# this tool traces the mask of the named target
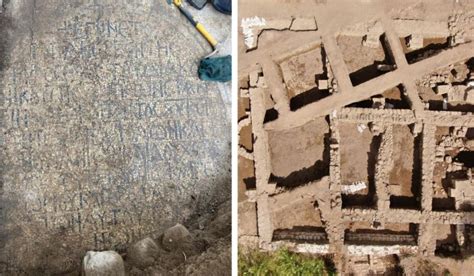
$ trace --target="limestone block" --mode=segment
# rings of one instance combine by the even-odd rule
[[[348,185],[342,185],[341,188],[341,193],[346,194],[352,194],[365,189],[367,188],[367,186],[366,182],[362,181],[358,181]]]
[[[436,91],[438,95],[440,95],[449,94],[447,93],[451,90],[451,86],[449,85],[439,85],[436,87]]]
[[[328,80],[318,80],[318,89],[321,90],[325,90],[329,88]]]
[[[266,25],[266,21],[264,18],[260,18],[255,16],[256,17],[250,18],[243,18],[241,24],[242,32],[244,36],[245,46],[246,44],[247,49],[252,49],[256,47],[257,45],[258,33],[259,35],[260,28],[262,28]]]
[[[377,48],[381,45],[380,44],[379,36],[371,34],[364,36],[363,39],[362,44],[367,47],[373,48]]]
[[[474,104],[474,89],[472,88],[470,89],[468,89],[465,94],[465,100],[467,103]]]
[[[409,36],[407,45],[410,50],[415,50],[423,48],[423,36],[419,34],[413,34]]]
[[[465,100],[466,90],[466,86],[462,85],[455,85],[457,86],[453,86],[450,92],[449,94],[448,92],[448,102],[452,102],[463,101]]]
[[[257,87],[266,88],[265,78],[266,77],[262,76],[260,78],[259,76],[257,83]]]
[[[328,254],[329,252],[329,245],[325,244],[320,244],[322,245],[316,244],[309,244],[303,243],[305,244],[296,244],[295,249],[295,251],[300,253],[319,254]]]

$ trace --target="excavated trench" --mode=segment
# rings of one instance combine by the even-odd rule
[[[330,160],[329,151],[330,136],[328,128],[328,117],[320,118],[301,127],[287,131],[279,132],[269,132],[269,142],[271,151],[272,165],[272,173],[268,182],[277,183],[277,187],[281,187],[291,189],[313,181],[317,181],[323,177],[329,175],[329,164]]]
[[[367,154],[367,164],[368,186],[368,190],[366,194],[352,194],[348,195],[346,194],[342,194],[342,208],[352,208],[356,207],[363,208],[374,208],[376,203],[375,198],[376,194],[375,181],[375,172],[377,161],[378,152],[380,148],[382,141],[382,136],[378,135],[373,137],[370,146],[370,150]]]
[[[455,161],[462,163],[464,167],[469,168],[474,168],[474,151],[460,151],[454,158]]]
[[[413,51],[411,51],[405,54],[407,60],[409,64],[412,64],[427,58],[434,56],[442,51],[450,48],[449,43],[449,38],[433,38],[431,39],[424,39],[424,47]]]
[[[422,179],[422,137],[423,136],[419,135],[414,138],[413,166],[412,173],[411,186],[411,190],[412,196],[390,196],[390,208],[415,209],[421,208],[419,198],[421,197]]]
[[[327,235],[323,227],[298,226],[291,229],[276,229],[273,233],[273,241],[288,241],[298,243],[326,244],[328,243]]]
[[[394,66],[395,64],[394,60],[392,56],[388,42],[385,34],[382,34],[379,39],[381,44],[384,55],[384,60],[376,60],[371,64],[363,67],[349,74],[352,84],[355,86],[380,76],[386,73],[395,69],[395,67],[391,68],[390,70],[384,71],[379,70],[378,67],[382,65]]]
[[[316,102],[322,99],[331,95],[328,89],[322,89],[317,86],[310,89],[295,96],[291,97],[290,102],[290,110],[295,111],[302,107],[311,103]],[[318,80],[328,80],[328,64],[326,63],[327,55],[324,49],[323,45],[321,45],[320,50],[321,55],[322,73],[314,75],[314,80],[316,84]]]

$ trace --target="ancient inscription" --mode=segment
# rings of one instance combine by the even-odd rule
[[[183,19],[166,4],[157,4],[152,1],[81,1],[76,6],[53,0],[62,14],[28,24],[29,31],[17,32],[18,38],[9,53],[10,65],[2,72],[3,106],[3,127],[5,151],[4,194],[2,198],[7,199],[5,228],[8,236],[5,251],[9,253],[8,261],[14,267],[19,261],[18,247],[32,248],[28,243],[37,243],[32,255],[40,252],[41,244],[50,241],[46,236],[61,233],[68,237],[80,237],[82,247],[89,249],[118,248],[146,234],[155,232],[191,216],[196,205],[204,205],[213,200],[211,191],[229,182],[230,129],[224,105],[217,86],[197,80],[197,62],[209,49],[197,40],[193,29],[183,23],[181,28],[171,21]],[[48,6],[24,7],[34,9],[38,15],[47,14]],[[191,202],[197,196],[201,202]]]

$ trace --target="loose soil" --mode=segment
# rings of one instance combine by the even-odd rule
[[[327,165],[324,155],[325,147],[325,137],[329,132],[327,120],[323,117],[314,120],[303,126],[296,128],[279,132],[275,132],[271,131],[268,133],[271,157],[272,172],[275,177],[286,177],[294,172],[310,168],[312,175],[322,167]]]
[[[373,136],[367,127],[361,134],[357,128],[357,124],[351,123],[342,123],[339,125],[339,129],[341,140],[340,146],[341,166],[341,185],[347,185],[359,181],[369,182],[368,165],[369,155]]]
[[[410,126],[395,125],[393,128],[394,138],[393,158],[393,167],[390,174],[389,183],[394,186],[391,190],[393,195],[400,196],[413,196],[412,190],[412,173],[413,169],[414,147],[414,138],[409,127]]]

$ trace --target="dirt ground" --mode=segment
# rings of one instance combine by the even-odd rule
[[[474,256],[461,261],[457,261],[450,259],[436,257],[428,258],[407,257],[401,260],[401,265],[404,269],[404,272],[408,275],[451,275],[470,276],[474,268]]]
[[[253,161],[242,157],[239,157],[239,170],[238,174],[239,182],[239,202],[244,200],[248,197],[244,194],[248,186],[251,190],[253,188],[255,180],[254,169],[254,165]]]
[[[188,230],[191,232],[191,238],[181,241],[172,251],[161,248],[153,256],[155,259],[154,263],[146,267],[141,266],[137,267],[135,263],[129,260],[127,254],[124,254],[126,265],[129,275],[133,276],[148,275],[161,275],[165,276],[170,275],[193,275],[197,276],[204,275],[228,275],[231,270],[231,202],[227,201],[219,206],[212,214],[207,214],[194,221],[190,221]],[[160,237],[158,237],[157,244],[160,245]]]
[[[288,96],[291,98],[299,94],[307,91],[313,88],[317,85],[317,80],[318,76],[324,74],[323,61],[322,62],[321,48],[318,48],[291,58],[282,62],[280,65],[282,72],[283,78],[286,84],[288,91]]]
[[[363,181],[367,183],[369,182],[369,175],[368,171],[372,139],[373,141],[373,135],[367,127],[361,134],[357,128],[357,124],[347,123],[343,123],[340,125],[341,147],[341,181],[343,185],[351,184],[358,181]],[[370,164],[373,166],[376,164]]]
[[[363,46],[363,37],[351,36],[341,36],[343,35],[337,37],[337,42],[342,52],[344,61],[351,76],[351,80],[354,85],[360,84],[368,79],[368,77],[373,78],[381,74],[373,65],[377,62],[383,63],[386,58],[383,48],[381,44],[375,48]]]
[[[276,229],[290,229],[294,227],[303,226],[308,226],[319,227],[323,226],[321,219],[321,215],[319,210],[313,206],[315,206],[314,200],[308,199],[307,200],[294,202],[293,204],[289,204],[283,207],[279,205],[274,205],[271,207],[273,224]]]
[[[269,132],[269,142],[271,157],[272,173],[277,177],[287,177],[293,172],[308,169],[315,170],[323,166],[315,166],[327,162],[324,156],[325,146],[325,136],[328,132],[328,124],[325,118],[319,118],[299,128],[292,129],[288,131],[278,132]]]
[[[394,164],[390,174],[390,185],[397,186],[396,189],[392,189],[392,194],[398,196],[406,196],[410,197],[413,196],[412,190],[412,182],[413,160],[415,158],[414,153],[414,138],[409,127],[410,126],[395,126],[394,127],[394,153],[393,158]]]

